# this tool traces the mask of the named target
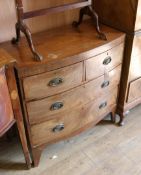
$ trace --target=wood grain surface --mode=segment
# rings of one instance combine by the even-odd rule
[[[112,92],[115,87],[116,89],[118,85],[120,80],[121,66],[118,66],[118,67],[114,69],[110,72],[109,73],[108,77],[105,77],[104,75],[90,82],[66,92],[40,100],[28,102],[26,105],[27,107],[28,116],[30,124],[36,124],[41,122],[46,121],[55,117],[54,115],[57,114],[63,115],[61,113],[69,110],[74,108],[78,106],[83,106],[89,102],[93,100],[94,101],[96,101],[99,96],[104,96],[104,95]],[[58,110],[54,110],[54,111],[50,109],[52,104],[56,103],[54,102],[61,102],[65,105],[60,109]],[[109,81],[109,86],[103,87],[102,89],[102,85],[105,81]]]
[[[34,146],[38,146],[44,144],[54,142],[68,137],[72,135],[76,132],[83,129],[84,128],[89,124],[93,125],[99,122],[100,121],[102,116],[107,113],[110,113],[114,105],[116,105],[117,91],[117,89],[115,89],[112,93],[107,95],[108,96],[101,97],[95,102],[93,102],[93,101],[82,107],[79,107],[65,113],[62,115],[55,115],[57,116],[53,119],[46,122],[35,125],[34,124],[31,128],[32,140]],[[65,128],[62,131],[58,132],[53,132],[53,128],[62,123],[63,123]],[[107,102],[107,106],[100,108],[100,106],[103,102]]]
[[[54,71],[48,72],[41,74],[25,78],[23,81],[23,86],[26,100],[30,100],[47,97],[48,96],[54,95],[57,93],[59,93],[70,89],[74,87],[78,86],[82,83],[83,71],[83,64],[82,62],[64,68],[58,69]],[[57,85],[54,87],[48,84],[52,81],[57,78],[60,78],[62,82],[62,83]]]
[[[96,78],[101,75],[105,73],[106,75],[106,71],[109,71],[113,69],[117,66],[121,64],[123,59],[123,55],[124,45],[123,43],[119,45],[115,47],[114,47],[110,50],[107,51],[107,52],[100,54],[97,56],[91,58],[87,60],[86,61],[86,79],[89,80]],[[104,61],[108,59],[110,59],[109,63],[108,64],[104,64]]]
[[[102,22],[118,29],[125,32],[130,33],[135,33],[133,32],[141,29],[141,4],[141,0],[120,0],[116,1],[110,0],[96,0],[95,3],[95,7],[98,14]]]
[[[22,40],[17,46],[12,46],[11,42],[7,42],[0,44],[0,47],[5,48],[17,61],[17,68],[19,72],[20,76],[28,76],[41,73],[52,70],[82,61],[83,60],[97,55],[101,53],[101,52],[105,52],[118,45],[124,42],[125,36],[123,33],[109,27],[105,26],[101,26],[102,31],[106,34],[108,40],[106,41],[99,39],[96,31],[92,21],[87,19],[78,29],[74,28],[70,25],[52,30],[43,32],[33,35],[33,39],[35,46],[38,51],[45,59],[41,62],[34,61],[32,53],[31,53],[26,41],[24,37]]]

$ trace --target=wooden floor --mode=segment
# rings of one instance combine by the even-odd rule
[[[58,175],[141,175],[141,105],[132,110],[129,114],[126,119],[126,125],[123,127],[119,127],[112,124],[108,122],[102,122],[94,128],[87,131],[80,135],[73,138],[69,140],[52,145],[48,146],[44,152],[43,152],[39,167],[30,170],[26,170],[24,163],[24,159],[21,148],[19,143],[15,138],[12,142],[8,143],[4,141],[0,143],[0,175]]]

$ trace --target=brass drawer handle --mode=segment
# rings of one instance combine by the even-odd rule
[[[64,105],[63,102],[57,102],[53,104],[52,104],[50,108],[50,110],[57,110],[61,109]]]
[[[101,88],[105,88],[105,87],[109,86],[110,82],[111,81],[104,81],[101,86]]]
[[[55,78],[51,80],[48,84],[49,86],[54,87],[55,87],[63,83],[63,79],[61,78]]]
[[[99,109],[102,109],[106,107],[107,106],[107,102],[102,102],[104,103],[100,104]]]
[[[110,57],[105,58],[103,62],[104,65],[108,65],[112,60],[113,59],[109,56]]]
[[[52,130],[54,133],[60,132],[65,129],[65,127],[63,123],[61,124],[60,124],[54,127]]]

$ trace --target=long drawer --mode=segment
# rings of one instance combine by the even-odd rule
[[[49,72],[25,78],[23,81],[23,85],[25,97],[26,100],[31,100],[35,99],[42,98],[56,94],[70,89],[79,85],[82,83],[83,68],[83,64],[82,63],[78,63],[64,68],[61,68],[57,70]]]
[[[94,57],[87,60],[86,63],[86,80],[90,80],[98,77],[104,74],[106,72],[104,71],[109,71],[113,69],[115,67],[122,63],[123,53],[124,48],[124,44],[121,44],[117,46],[106,52]]]
[[[34,124],[43,121],[47,120],[53,117],[53,115],[54,115],[72,108],[77,106],[81,106],[99,97],[111,92],[113,88],[117,87],[119,83],[120,79],[121,66],[118,66],[118,67],[111,71],[109,73],[108,77],[102,76],[99,78],[95,80],[89,82],[82,86],[73,89],[64,93],[40,100],[27,103],[27,108],[29,120],[30,124]]]
[[[68,111],[64,113],[58,115],[53,119],[40,124],[35,125],[31,126],[31,134],[33,146],[37,146],[41,145],[45,143],[49,143],[64,139],[65,138],[74,134],[74,133],[90,124],[95,124],[99,122],[102,118],[104,114],[105,115],[112,111],[113,106],[115,106],[117,97],[117,89],[116,89],[110,94],[106,94],[108,95],[101,98],[100,98],[93,102],[93,101],[84,106],[80,108],[76,108],[72,110],[71,109]]]

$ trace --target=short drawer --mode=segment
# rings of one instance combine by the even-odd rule
[[[75,107],[77,106],[81,106],[89,102],[98,98],[99,97],[111,92],[112,90],[118,86],[120,80],[121,66],[117,66],[114,70],[110,71],[108,77],[102,76],[95,80],[89,82],[81,86],[68,91],[61,94],[50,97],[40,100],[27,103],[27,108],[29,120],[30,124],[33,124],[38,123],[42,121],[45,121],[53,117],[53,115],[60,113]]]
[[[85,128],[90,124],[95,124],[99,122],[102,118],[110,112],[111,112],[116,103],[117,95],[117,91],[114,91],[114,92],[106,96],[99,99],[98,98],[96,102],[92,102],[80,108],[76,108],[72,110],[71,109],[67,112],[57,115],[54,119],[35,125],[31,126],[31,132],[32,142],[34,146],[38,146],[47,143],[49,143],[47,144],[61,140],[70,136]]]
[[[23,81],[23,86],[26,100],[30,100],[35,99],[42,98],[56,94],[67,90],[76,86],[80,85],[82,81],[83,68],[83,64],[82,63],[78,63],[64,68],[59,69],[54,71],[48,72],[42,74],[29,77],[25,78]]]
[[[86,80],[90,80],[98,77],[104,74],[105,71],[109,71],[113,69],[115,67],[122,63],[123,56],[124,44],[119,44],[121,45],[117,46],[110,50],[106,52],[94,57],[87,60],[86,63]]]
[[[138,98],[141,97],[141,78],[139,78],[129,83],[128,93],[127,97],[127,101],[128,103],[133,101]]]

